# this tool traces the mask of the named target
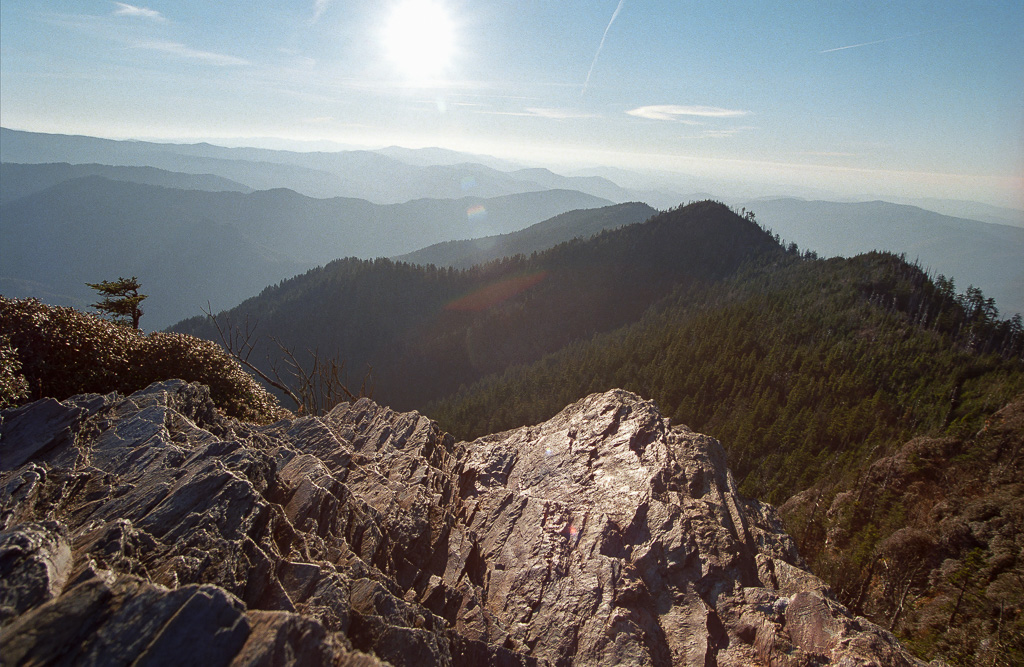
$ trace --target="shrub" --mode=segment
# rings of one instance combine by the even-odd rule
[[[6,343],[0,345],[0,406],[16,404],[49,396],[60,400],[79,393],[132,393],[154,382],[175,378],[207,385],[218,408],[229,416],[259,423],[270,422],[288,414],[268,392],[216,343],[181,334],[154,333],[147,335],[135,329],[66,307],[47,306],[34,299],[8,299],[0,296],[0,335]]]
[[[28,395],[28,385],[24,376],[21,372],[21,363],[7,336],[0,336],[0,409],[16,405],[23,401]]]

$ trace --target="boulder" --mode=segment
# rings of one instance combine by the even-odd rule
[[[420,414],[395,412],[365,399],[339,405],[323,417],[302,417],[259,427],[222,417],[212,409],[205,387],[170,380],[127,397],[75,397],[64,402],[42,401],[5,413],[0,426],[0,568],[0,650],[8,664],[94,662],[193,662],[206,664],[497,665],[921,665],[887,632],[847,612],[806,568],[772,508],[739,495],[718,441],[665,420],[653,404],[620,389],[589,396],[544,423],[459,443]]]

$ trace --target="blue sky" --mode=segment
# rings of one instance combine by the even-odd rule
[[[308,148],[331,146],[440,146],[562,168],[596,165],[658,169],[709,178],[756,181],[779,190],[795,186],[859,195],[941,196],[1024,206],[1024,2],[997,2],[661,2],[637,0],[535,0],[476,2],[465,0],[321,0],[249,3],[141,0],[137,2],[4,0],[0,8],[0,122],[8,128],[122,138],[177,139],[218,138],[253,144],[275,137]],[[418,57],[396,46],[394,15],[410,14],[408,2],[432,3],[450,37],[438,45],[425,38]],[[433,72],[417,71],[438,48],[448,54]],[[419,19],[401,43],[417,42],[416,26],[433,24]]]

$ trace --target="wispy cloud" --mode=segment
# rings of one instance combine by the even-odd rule
[[[597,114],[568,109],[536,107],[531,107],[520,111],[510,111],[482,110],[477,112],[486,114],[525,117],[533,117],[557,120],[594,118],[601,117]]]
[[[620,12],[624,4],[625,0],[619,0],[619,1],[604,32],[589,69],[581,90],[581,97],[585,94],[593,71],[604,44],[609,31],[616,18]]]
[[[166,41],[138,41],[131,44],[133,48],[155,51],[181,58],[200,61],[219,66],[236,66],[249,65],[249,61],[230,55],[194,49],[181,43]]]
[[[701,132],[697,138],[729,138],[744,132],[747,132],[758,128],[751,126],[742,126],[742,127],[719,129],[708,129]]]
[[[317,22],[327,10],[330,4],[331,0],[314,0],[314,14],[312,20],[313,23]]]
[[[626,111],[628,115],[654,120],[674,121],[693,125],[700,123],[696,122],[685,117],[700,117],[719,118],[738,117],[748,115],[750,111],[728,109],[716,107],[681,105],[649,105]]]
[[[830,151],[803,151],[799,154],[820,157],[857,157],[858,153]]]
[[[126,16],[143,18],[166,23],[167,19],[158,11],[147,8],[135,6],[130,4],[119,2],[113,2],[117,7],[113,13],[116,16]]]
[[[567,119],[573,119],[594,118],[599,116],[596,114],[567,109],[536,107],[531,107],[526,109],[527,114],[539,117],[558,120]]]

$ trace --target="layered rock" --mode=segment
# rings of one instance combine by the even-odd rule
[[[652,404],[622,390],[589,396],[543,424],[459,444],[418,413],[399,414],[366,400],[340,405],[324,418],[306,417],[258,428],[216,414],[204,387],[171,380],[125,398],[114,395],[40,401],[4,413],[0,436],[0,653],[7,664],[133,663],[427,665],[918,665],[887,632],[849,614],[803,565],[771,508],[738,495],[718,441],[668,423]]]

